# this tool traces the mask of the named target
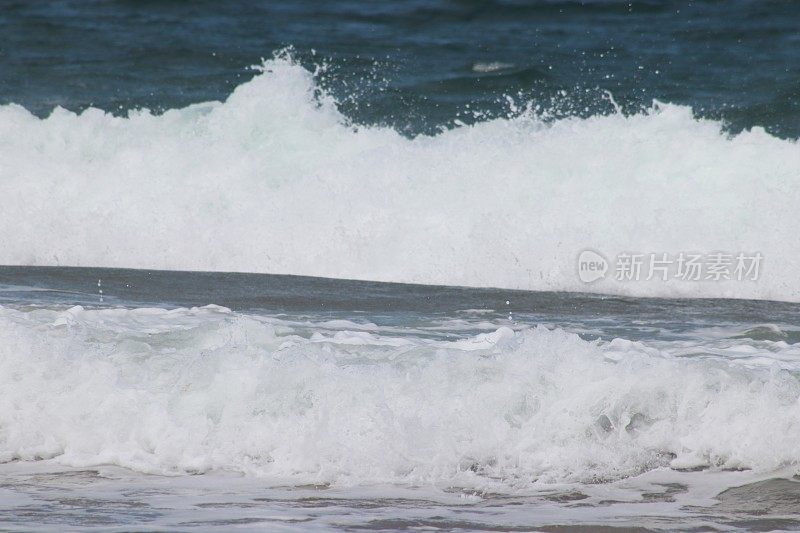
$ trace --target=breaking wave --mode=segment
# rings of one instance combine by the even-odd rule
[[[795,260],[799,252],[800,150],[796,141],[779,139],[758,128],[730,137],[719,122],[694,118],[691,108],[657,103],[648,112],[627,116],[622,113],[547,121],[531,111],[410,139],[389,128],[353,126],[337,109],[336,102],[315,83],[313,74],[287,57],[265,61],[260,74],[236,88],[226,101],[203,103],[157,115],[143,109],[118,118],[95,108],[76,114],[60,108],[42,120],[17,105],[0,106],[0,239],[0,264],[93,266],[280,273],[354,279],[543,290],[592,291],[643,296],[697,296],[800,300],[800,281]],[[611,257],[622,252],[760,252],[765,259],[758,281],[622,282],[608,278],[586,286],[576,276],[576,256],[587,247]]]
[[[685,346],[651,345],[618,339],[608,342],[583,340],[574,334],[537,327],[515,332],[505,328],[452,342],[379,332],[374,325],[293,323],[267,317],[244,315],[214,306],[190,309],[22,310],[0,308],[0,461],[47,459],[70,466],[118,465],[144,472],[170,474],[228,470],[291,483],[330,483],[344,486],[367,483],[429,484],[494,489],[515,489],[542,482],[615,480],[656,468],[770,470],[800,463],[800,381],[775,365],[738,364],[721,357],[684,358]],[[798,345],[767,341],[732,341],[728,353],[797,360]]]

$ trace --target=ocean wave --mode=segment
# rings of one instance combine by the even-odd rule
[[[640,296],[689,296],[800,300],[800,282],[793,264],[798,253],[796,205],[800,204],[800,151],[796,141],[775,138],[758,128],[730,137],[719,122],[694,118],[691,108],[657,103],[647,112],[628,116],[617,114],[547,120],[532,110],[410,139],[389,128],[356,126],[338,111],[335,101],[316,84],[312,73],[285,56],[265,61],[260,74],[236,88],[225,102],[209,102],[156,114],[141,109],[121,118],[93,108],[77,114],[59,108],[42,120],[17,105],[0,106],[0,191],[2,195],[0,264],[93,266],[282,273],[341,278],[540,290],[589,291]],[[758,281],[626,282],[608,278],[587,286],[576,275],[576,256],[587,247],[611,257],[622,252],[761,252],[765,260]]]
[[[0,461],[43,460],[79,467],[113,464],[148,473],[179,474],[222,470],[240,472],[280,483],[329,483],[344,486],[369,483],[427,484],[511,491],[541,483],[608,481],[655,469],[752,469],[758,473],[798,464],[800,384],[794,374],[767,365],[744,366],[726,362],[725,357],[688,357],[677,350],[618,339],[608,342],[582,340],[575,334],[538,327],[515,332],[506,328],[456,341],[388,336],[367,331],[331,330],[329,323],[308,334],[308,322],[295,329],[284,320],[277,327],[269,317],[243,315],[214,306],[190,309],[22,310],[0,308]],[[797,349],[777,342],[761,352]]]

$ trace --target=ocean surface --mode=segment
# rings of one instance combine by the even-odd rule
[[[800,528],[800,482],[794,477],[800,456],[800,329],[797,304],[738,300],[679,300],[375,283],[289,276],[43,267],[1,267],[0,284],[0,528],[11,530],[215,530],[241,529],[597,531],[596,527],[696,531]]]
[[[402,530],[566,532],[800,530],[800,145],[800,3],[782,1],[410,1],[406,2],[8,1],[0,9],[0,531],[321,531]]]

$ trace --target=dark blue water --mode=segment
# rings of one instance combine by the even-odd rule
[[[698,115],[725,119],[732,131],[761,125],[774,134],[794,138],[800,135],[800,2],[755,0],[658,2],[654,1],[493,1],[324,2],[116,1],[71,1],[3,2],[0,11],[0,103],[18,103],[40,115],[47,115],[55,105],[78,111],[91,105],[117,113],[140,107],[162,110],[226,97],[233,88],[254,74],[248,67],[288,45],[305,65],[329,65],[320,82],[337,96],[344,112],[356,122],[388,124],[411,134],[449,126],[457,119],[470,123],[476,110],[492,114],[507,112],[506,94],[520,101],[531,101],[556,114],[592,114],[612,109],[603,91],[607,90],[630,112],[649,105],[655,100],[691,105]]]

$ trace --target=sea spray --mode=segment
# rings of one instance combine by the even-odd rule
[[[154,114],[142,109],[120,118],[93,108],[77,114],[59,108],[42,120],[17,105],[0,106],[0,227],[5,228],[0,254],[1,264],[94,266],[277,273],[374,280],[541,290],[584,291],[645,296],[692,296],[800,300],[800,278],[793,264],[798,252],[796,206],[800,204],[800,150],[796,141],[779,139],[758,128],[731,136],[714,120],[695,118],[689,107],[657,103],[648,112],[543,120],[531,111],[409,139],[390,128],[355,126],[338,111],[335,100],[315,83],[313,74],[286,56],[264,61],[263,72],[236,88],[225,102],[210,102]],[[692,284],[648,278],[626,283],[611,275],[593,284],[582,283],[576,270],[578,255],[588,247],[610,258],[624,252],[678,254],[682,252],[759,252],[764,258],[759,280],[699,280]]]

